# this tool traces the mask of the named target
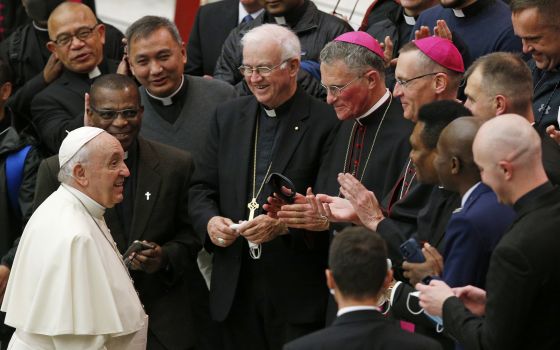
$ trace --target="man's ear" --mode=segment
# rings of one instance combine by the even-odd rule
[[[7,101],[10,96],[11,96],[13,87],[11,82],[6,82],[0,86],[0,101],[3,102]]]
[[[330,269],[326,269],[325,272],[327,285],[329,289],[335,289],[336,285],[336,284],[333,277],[332,272]]]
[[[381,78],[379,72],[373,69],[369,69],[364,75],[368,81],[368,86],[370,89],[374,89],[379,83]]]
[[[507,110],[507,106],[508,102],[506,98],[502,95],[498,95],[494,97],[494,106],[496,110],[496,115],[500,115],[505,114]]]
[[[455,175],[459,174],[462,169],[462,166],[461,161],[458,157],[454,156],[451,159],[451,174]]]
[[[448,85],[448,78],[447,74],[441,73],[439,73],[435,75],[434,83],[435,91],[438,94],[442,94],[446,89]]]
[[[83,187],[86,187],[89,183],[89,182],[86,176],[86,170],[84,166],[82,164],[78,163],[79,164],[76,164],[72,170],[72,175],[76,183]]]
[[[513,167],[511,163],[507,161],[503,160],[499,162],[498,165],[500,168],[504,178],[507,181],[511,180],[513,177]]]
[[[297,76],[298,72],[300,68],[301,63],[299,59],[291,59],[287,62],[290,75],[291,76]]]
[[[59,58],[56,52],[56,43],[52,42],[54,41],[48,41],[46,45],[47,49],[58,59]]]

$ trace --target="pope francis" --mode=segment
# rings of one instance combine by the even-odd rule
[[[21,238],[1,309],[6,313],[5,323],[16,329],[9,346],[10,350],[114,349],[133,350],[145,349],[148,320],[119,253],[104,220],[104,210],[123,200],[123,183],[129,172],[124,162],[124,152],[118,140],[101,129],[90,127],[82,127],[69,133],[61,145],[59,153],[61,186],[37,209],[29,221]]]

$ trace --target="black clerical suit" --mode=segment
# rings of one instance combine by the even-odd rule
[[[148,349],[192,349],[215,349],[216,345],[208,342],[210,334],[208,307],[208,292],[197,265],[196,258],[201,246],[200,238],[193,231],[187,214],[189,181],[193,170],[193,163],[190,154],[169,146],[138,138],[138,146],[134,161],[130,165],[135,184],[132,193],[125,187],[125,200],[132,195],[130,227],[127,231],[122,216],[124,202],[106,210],[105,218],[121,254],[135,240],[145,240],[159,244],[168,258],[169,264],[156,273],[150,274],[139,271],[131,271],[135,287],[149,317]],[[39,170],[35,201],[35,208],[59,187],[56,177],[59,168],[57,155],[42,161]]]
[[[436,350],[442,348],[437,342],[425,336],[406,332],[385,318],[379,311],[371,310],[359,310],[349,312],[337,317],[331,326],[286,344],[283,350],[338,350],[342,349],[349,350],[383,350],[387,349],[404,350]]]
[[[514,205],[517,217],[509,230],[497,245],[492,255],[486,281],[486,304],[484,317],[477,317],[466,310],[461,301],[455,297],[448,298],[443,305],[443,320],[446,331],[453,336],[463,345],[465,350],[478,349],[536,349],[560,349],[560,334],[557,328],[557,322],[560,311],[560,270],[558,266],[558,249],[560,242],[558,231],[560,224],[560,191],[547,183],[529,192],[518,200]]]
[[[328,235],[290,229],[288,234],[279,236],[262,245],[262,257],[258,260],[250,259],[247,240],[240,236],[230,247],[214,246],[207,236],[207,224],[213,216],[229,217],[232,221],[247,220],[249,214],[247,206],[252,197],[254,149],[256,121],[262,114],[262,107],[252,95],[230,101],[219,106],[214,115],[205,148],[197,160],[189,201],[189,211],[195,229],[202,237],[206,237],[206,247],[214,252],[210,297],[211,314],[214,319],[230,325],[232,311],[239,319],[243,317],[239,311],[248,309],[259,300],[245,300],[246,291],[252,287],[259,288],[265,293],[261,297],[274,309],[277,319],[290,324],[314,325],[306,329],[307,333],[323,326],[327,294],[324,272],[327,261]],[[270,172],[279,172],[290,178],[298,193],[305,193],[306,187],[314,185],[319,167],[329,149],[332,130],[338,123],[332,108],[298,89],[289,102],[290,106],[277,117],[279,123],[273,149],[269,150],[272,157]],[[247,334],[236,334],[248,338],[243,349],[258,348],[258,344],[250,341],[254,329]],[[261,206],[272,191],[268,184],[264,186],[258,202]],[[285,341],[290,340],[305,333],[287,335]],[[273,348],[279,348],[283,344],[276,344]],[[267,327],[264,323],[257,327]],[[262,147],[257,153],[264,152]],[[257,188],[261,181],[256,181]]]
[[[189,37],[189,41],[187,47],[187,63],[185,67],[185,73],[191,75],[203,76],[204,75],[213,75],[217,60],[220,55],[223,43],[233,28],[237,27],[239,14],[239,0],[224,0],[213,3],[210,3],[200,7],[198,11]]]
[[[33,99],[31,109],[32,117],[32,121],[42,143],[50,154],[57,154],[61,144],[67,133],[79,127],[83,126],[84,112],[84,98],[86,92],[89,92],[93,79],[89,78],[88,74],[75,73],[64,68],[61,76],[55,81],[43,90]],[[102,74],[115,73],[119,62],[107,59],[102,62],[98,67]]]

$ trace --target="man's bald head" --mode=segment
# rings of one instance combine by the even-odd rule
[[[479,119],[470,117],[461,117],[456,119],[443,129],[437,143],[437,154],[434,160],[434,166],[441,184],[447,189],[462,194],[480,180],[480,176],[476,165],[473,158],[472,149],[473,142],[479,128],[483,122]]]
[[[71,2],[63,2],[50,14],[48,22],[48,29],[50,40],[47,44],[47,48],[59,59],[66,69],[78,73],[88,73],[95,69],[103,60],[103,46],[105,42],[105,28],[103,24],[98,24],[96,17],[90,8],[84,4]]]
[[[489,120],[482,125],[474,140],[473,149],[474,159],[481,172],[482,180],[494,190],[502,203],[513,204],[521,196],[547,180],[542,163],[541,148],[541,139],[530,123],[521,116],[513,114],[505,114]]]

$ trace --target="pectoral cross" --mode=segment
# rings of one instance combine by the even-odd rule
[[[146,198],[146,200],[149,200],[151,195],[151,193],[150,192],[146,192],[145,194]]]
[[[249,202],[247,206],[250,211],[248,220],[250,221],[254,219],[255,211],[259,208],[259,204],[256,202],[256,198],[252,198],[251,202]]]

